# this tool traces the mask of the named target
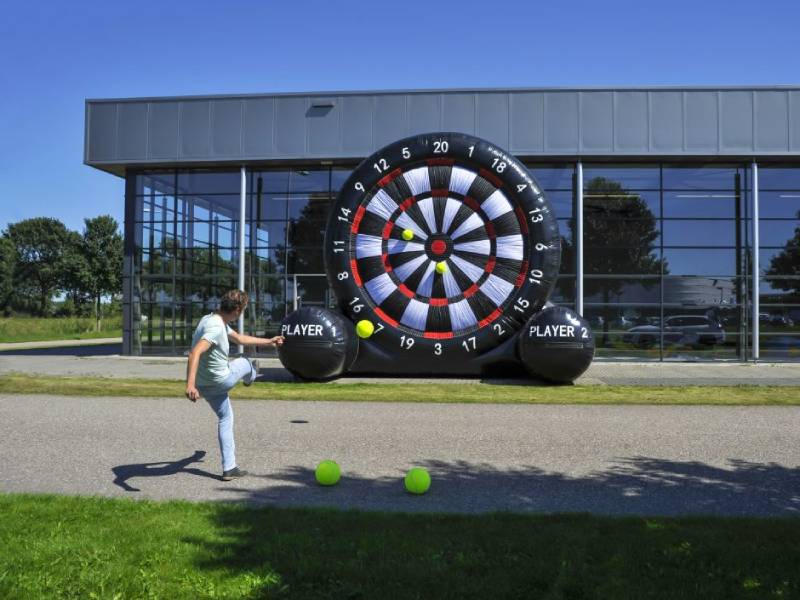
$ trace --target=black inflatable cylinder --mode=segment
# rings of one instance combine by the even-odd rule
[[[560,306],[550,306],[533,316],[528,322],[520,334],[517,347],[519,359],[529,373],[535,377],[558,383],[570,383],[587,370],[594,356],[594,337],[588,322],[574,311]]]
[[[304,307],[289,314],[281,324],[280,335],[285,337],[284,344],[278,348],[278,356],[284,367],[294,375],[304,379],[319,381],[331,379],[340,376],[350,368],[356,357],[358,350],[358,341],[353,324],[342,315],[326,309],[317,307]]]

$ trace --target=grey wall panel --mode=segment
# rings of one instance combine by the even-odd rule
[[[372,117],[374,98],[369,96],[350,96],[342,98],[342,153],[348,157],[364,157],[372,153]]]
[[[560,153],[565,151],[572,152],[577,152],[579,147],[579,107],[578,94],[574,92],[551,92],[545,94],[545,153],[550,152]]]
[[[789,139],[790,151],[796,152],[800,152],[800,91],[793,91],[789,93],[789,117],[788,121],[789,127]]]
[[[398,95],[390,96],[379,96],[375,98],[373,117],[373,134],[372,147],[376,150],[408,135],[408,119],[406,103],[407,95]]]
[[[751,151],[753,147],[753,97],[750,91],[719,92],[720,110],[720,147],[723,152],[730,151]]]
[[[614,147],[616,151],[635,153],[647,152],[649,135],[648,106],[648,96],[646,92],[625,91],[614,93]]]
[[[242,128],[243,100],[216,100],[212,102],[212,111],[211,120],[212,124],[211,151],[212,155],[231,158],[241,156],[242,152]]]
[[[408,96],[409,132],[410,135],[432,132],[441,130],[441,96],[438,94],[416,94]]]
[[[685,149],[689,151],[715,151],[719,148],[718,129],[718,93],[711,91],[693,91],[684,93],[685,115],[684,119]]]
[[[180,156],[188,158],[201,158],[210,156],[211,142],[211,106],[209,101],[189,101],[181,103],[180,114]]]
[[[476,95],[477,120],[476,127],[476,132],[479,137],[489,140],[503,148],[509,148],[509,103],[508,94],[481,93]]]
[[[736,156],[800,156],[800,87],[762,87],[732,88],[453,90],[411,92],[339,93],[102,100],[87,101],[84,158],[86,163],[119,174],[127,168],[182,163],[189,165],[314,159],[351,160],[367,156],[377,148],[409,135],[438,130],[460,131],[489,139],[523,156],[619,156],[625,158],[671,156]]]
[[[306,114],[306,123],[308,134],[308,153],[313,156],[330,156],[338,153],[341,145],[341,99],[337,97],[325,96],[312,98]]]
[[[510,95],[509,103],[510,111],[510,136],[509,150],[513,153],[541,153],[544,149],[544,96],[540,93],[519,93]]]
[[[580,118],[579,132],[580,138],[580,149],[588,151],[611,151],[613,147],[613,94],[609,92],[580,92],[579,96]]]
[[[281,97],[275,99],[275,152],[278,157],[291,157],[304,155],[306,151],[306,114],[309,107],[308,97]]]
[[[117,158],[122,159],[136,159],[147,155],[147,133],[148,105],[144,103],[120,103],[118,117],[118,135]]]
[[[89,121],[87,142],[90,150],[86,153],[89,161],[112,161],[116,159],[117,133],[117,103],[91,105],[87,113]]]
[[[164,102],[151,102],[149,109],[148,134],[148,159],[170,159],[174,160],[178,158],[179,106],[179,102],[162,101]]]
[[[788,141],[789,137],[788,122],[788,96],[786,92],[780,91],[755,91],[754,96],[755,130],[755,150],[760,151],[787,151],[789,146]]]
[[[683,150],[684,142],[683,94],[679,91],[658,91],[649,93],[650,111],[650,133],[651,137],[650,146],[651,150],[657,153],[678,153]]]
[[[244,119],[243,144],[243,150],[245,157],[274,156],[274,114],[275,102],[274,98],[250,98],[243,101]]]
[[[442,103],[442,130],[458,132],[470,134],[475,134],[475,94],[463,93],[443,94]]]

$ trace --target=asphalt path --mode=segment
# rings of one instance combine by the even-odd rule
[[[221,482],[215,416],[207,405],[176,398],[132,399],[0,395],[0,490],[138,498],[237,501],[283,506],[324,506],[373,510],[457,512],[517,511],[655,515],[698,514],[800,516],[800,407],[479,405],[256,401],[234,402],[239,463],[255,475],[236,482]],[[428,494],[414,497],[403,490],[404,471],[414,465],[428,468],[434,480]],[[339,461],[344,475],[339,485],[326,489],[314,483],[313,468],[323,458]]]

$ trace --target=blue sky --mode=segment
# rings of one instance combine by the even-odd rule
[[[82,165],[84,100],[88,98],[293,91],[526,86],[799,84],[798,62],[800,2],[672,1],[659,3],[604,0],[600,2],[495,2],[455,1],[353,2],[133,1],[33,2],[6,3],[0,23],[0,227],[27,217],[51,216],[80,231],[84,218],[109,213],[121,222],[123,214],[123,180]]]

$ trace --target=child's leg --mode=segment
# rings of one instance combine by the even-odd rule
[[[226,383],[233,387],[238,381],[243,380],[245,384],[250,384],[255,380],[257,373],[250,360],[240,357],[230,362],[229,366],[231,373]]]
[[[227,392],[220,393],[202,393],[206,400],[217,415],[219,419],[218,426],[218,436],[220,449],[222,460],[222,472],[231,470],[237,466],[235,455],[235,445],[233,432],[234,418],[232,407]]]

